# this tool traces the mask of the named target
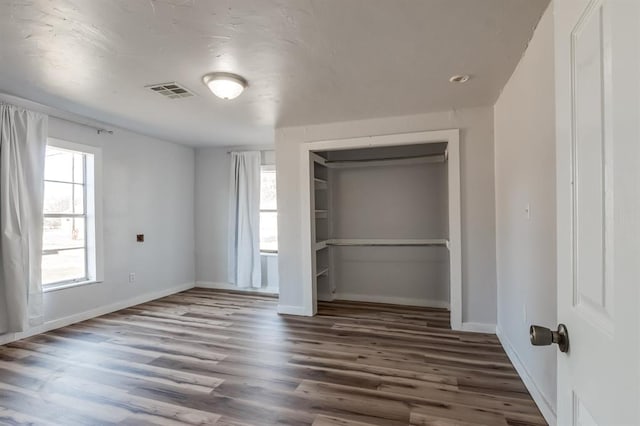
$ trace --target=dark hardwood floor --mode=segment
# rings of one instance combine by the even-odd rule
[[[453,332],[448,327],[448,312],[443,310],[344,302],[322,303],[316,318],[277,316],[275,298],[210,290],[195,289],[0,347],[0,424],[87,425],[110,424],[143,425],[273,425],[277,424],[326,426],[331,425],[542,425],[546,424],[494,335]]]

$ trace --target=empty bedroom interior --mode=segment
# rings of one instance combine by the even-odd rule
[[[533,323],[555,329],[557,323],[556,92],[557,28],[565,28],[567,4],[588,3],[581,0],[364,0],[200,1],[170,0],[90,2],[71,0],[8,1],[0,6],[0,424],[93,425],[97,424],[338,425],[559,425],[557,346],[532,346],[529,328]]]

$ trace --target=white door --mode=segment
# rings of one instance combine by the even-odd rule
[[[567,326],[570,343],[569,353],[558,353],[558,394],[557,417],[559,425],[640,425],[640,167],[640,84],[640,0],[555,0],[555,11],[558,232],[558,320]]]

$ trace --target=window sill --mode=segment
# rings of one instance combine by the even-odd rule
[[[270,251],[260,251],[260,255],[263,256],[277,256],[278,254],[278,252],[277,251],[273,251],[269,250]]]
[[[102,282],[101,280],[88,280],[86,281],[74,282],[70,282],[43,286],[43,293],[53,292],[72,288],[82,286],[96,284]]]

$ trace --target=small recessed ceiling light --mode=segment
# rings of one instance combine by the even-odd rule
[[[466,83],[470,78],[470,76],[468,75],[454,75],[448,80],[452,83]]]
[[[215,72],[207,74],[203,77],[203,81],[213,93],[213,94],[222,99],[230,100],[239,96],[248,85],[247,81],[242,77],[235,74],[223,72]]]

